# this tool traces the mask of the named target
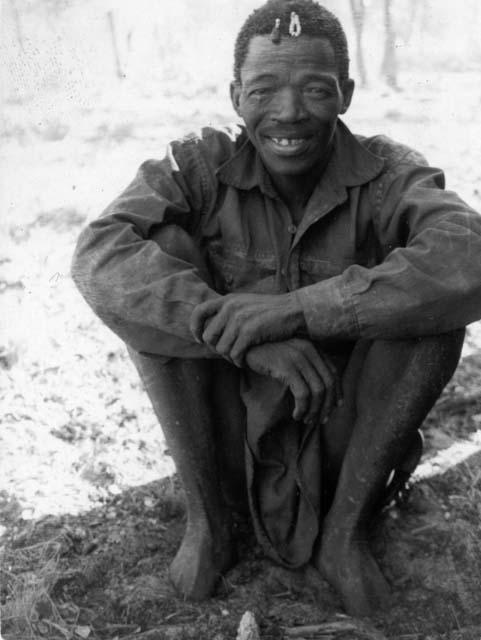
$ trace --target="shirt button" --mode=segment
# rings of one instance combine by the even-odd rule
[[[289,233],[294,235],[297,231],[297,229],[296,225],[292,224],[290,224],[287,229]]]

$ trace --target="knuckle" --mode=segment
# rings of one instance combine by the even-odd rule
[[[304,360],[302,356],[297,352],[292,355],[292,361],[294,365],[298,368],[302,367],[303,363],[304,365]]]
[[[234,310],[235,306],[234,307],[235,304],[233,300],[231,299],[227,299],[224,304],[223,307],[223,311],[224,309],[225,313],[229,314]]]
[[[305,354],[309,354],[310,350],[310,344],[304,341],[299,341],[299,342],[297,345],[298,350]]]
[[[326,389],[330,390],[334,388],[335,386],[335,381],[333,377],[331,376],[326,376],[324,382]]]
[[[236,350],[241,351],[245,350],[246,349],[250,346],[251,346],[249,338],[246,334],[240,331],[236,334],[235,340],[233,340],[233,346]]]
[[[229,350],[228,349],[225,345],[221,344],[220,345],[218,344],[216,348],[216,350],[219,354],[223,356],[227,356],[229,354]]]

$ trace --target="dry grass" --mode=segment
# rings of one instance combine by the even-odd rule
[[[69,606],[69,617],[65,617],[65,608],[54,602],[52,592],[60,575],[59,562],[63,543],[57,537],[47,541],[23,548],[4,551],[0,571],[2,580],[3,602],[1,606],[1,617],[6,638],[33,640],[38,637],[61,638],[71,638],[77,620],[72,620],[72,605]]]

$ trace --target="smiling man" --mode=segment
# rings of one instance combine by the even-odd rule
[[[279,194],[289,207],[295,218],[301,218],[303,210],[328,160],[338,116],[348,110],[354,87],[353,81],[345,77],[347,69],[340,69],[330,39],[310,36],[286,38],[284,42],[273,44],[272,37],[259,35],[250,39],[248,53],[231,88],[232,102],[237,113],[244,121],[248,136],[258,152]]]
[[[231,512],[248,508],[260,546],[272,560],[292,569],[311,564],[336,588],[348,613],[363,615],[386,603],[390,590],[368,545],[372,518],[397,492],[418,463],[422,444],[419,427],[454,371],[460,355],[465,325],[481,316],[481,219],[455,193],[445,191],[442,171],[430,168],[420,154],[383,136],[354,136],[338,118],[349,108],[353,92],[345,35],[336,17],[311,0],[272,0],[250,15],[236,39],[232,104],[243,124],[232,128],[208,128],[169,145],[165,159],[145,161],[131,185],[80,237],[72,269],[76,283],[97,314],[126,342],[156,411],[185,489],[187,508],[186,534],[171,567],[171,578],[183,596],[200,599],[213,593],[217,579],[236,561]]]

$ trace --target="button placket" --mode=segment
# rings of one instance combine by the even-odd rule
[[[300,249],[298,244],[289,252],[287,266],[287,274],[288,272],[287,281],[288,287],[290,291],[298,289],[300,285],[300,271],[299,267],[300,253]]]
[[[287,231],[290,236],[288,243],[286,245],[285,230],[283,233],[281,227],[281,232],[284,236],[284,238],[279,245],[284,247],[282,254],[282,266],[280,270],[280,274],[285,281],[288,290],[290,290],[290,270],[289,265],[291,248],[292,248],[295,236],[299,227],[292,222],[290,211],[282,200],[278,198],[277,201],[281,215],[284,219],[285,226],[283,228]]]
[[[292,255],[294,238],[297,231],[297,226],[292,223],[288,225],[287,229],[291,236],[291,241],[290,246],[288,250],[285,262],[285,266],[281,271],[282,275],[286,278],[286,282],[288,290],[291,290],[296,287],[293,285],[292,262]]]

